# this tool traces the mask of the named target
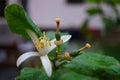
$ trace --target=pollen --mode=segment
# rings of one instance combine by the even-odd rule
[[[43,32],[43,37],[39,37],[34,43],[34,44],[37,49],[41,49],[46,47],[51,46],[50,38],[47,37],[45,32]]]
[[[45,44],[43,40],[40,41],[41,48],[44,48],[45,46]]]

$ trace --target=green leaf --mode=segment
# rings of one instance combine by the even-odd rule
[[[120,15],[117,15],[116,24],[115,28],[116,26],[116,28],[120,26]]]
[[[105,0],[87,0],[87,2],[94,3],[100,3],[104,1]]]
[[[103,78],[102,80],[110,79],[112,77],[116,77],[116,78],[120,76],[120,65],[118,61],[112,57],[106,56],[99,54],[97,54],[93,53],[95,54],[89,53],[84,53],[81,55],[76,57],[70,62],[63,66],[65,67],[65,68],[81,74],[89,75],[98,77]]]
[[[115,25],[115,21],[113,21],[113,20],[109,18],[103,17],[103,24],[104,22],[106,32],[108,33],[114,29]]]
[[[71,71],[66,71],[68,72],[63,72],[65,73],[61,75],[60,80],[99,80],[99,79],[88,76],[81,74],[76,73]]]
[[[23,68],[21,71],[19,76],[14,79],[17,80],[57,80],[57,79],[59,76],[57,72],[53,72],[53,73],[51,77],[48,77],[43,69],[29,68]]]
[[[105,0],[104,2],[111,5],[115,5],[114,4],[112,0]]]
[[[105,2],[111,5],[113,5],[120,4],[120,0],[105,0]]]
[[[89,30],[88,28],[89,20],[90,19],[86,19],[82,25],[81,26],[80,31],[84,36],[87,40],[91,40],[92,36],[92,35]]]
[[[12,5],[8,5],[5,9],[5,10],[4,14],[8,24],[11,30],[11,31],[24,37],[25,38],[30,39],[27,33],[26,34],[26,29],[29,29],[34,31],[38,36],[38,37],[42,36],[42,34],[40,30],[36,24],[34,24],[34,23],[27,14],[24,10],[25,9],[21,6],[17,4],[10,4]]]
[[[116,4],[120,4],[120,0],[111,0]]]
[[[120,4],[120,0],[87,0],[87,2],[92,3],[100,3],[104,2],[110,4]]]
[[[82,25],[80,29],[82,32],[83,34],[84,32],[84,34],[88,32],[88,28],[89,20],[87,18]]]
[[[99,14],[102,14],[103,13],[101,9],[99,8],[89,8],[87,11],[87,13],[91,16]]]

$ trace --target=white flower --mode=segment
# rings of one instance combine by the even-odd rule
[[[39,52],[29,52],[25,53],[18,58],[17,62],[17,66],[18,66],[22,63],[27,59],[34,56],[39,56],[40,58],[45,71],[49,77],[51,76],[52,72],[52,68],[51,63],[47,55],[49,52],[53,50],[56,46],[54,43],[55,40],[56,42],[56,39],[54,39],[50,41],[49,40],[48,36],[47,38],[45,32],[43,32],[43,37],[38,38],[36,34],[31,30],[26,30],[27,34],[29,35],[33,42],[38,51]],[[63,35],[65,36],[61,36],[61,40],[63,40],[63,44],[64,43],[70,39],[71,37],[71,35]]]

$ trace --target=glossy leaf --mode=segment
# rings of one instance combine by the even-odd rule
[[[62,74],[61,78],[60,76],[60,80],[100,80],[97,78],[92,77],[85,75],[81,74],[70,71],[66,71],[68,72],[64,72],[64,74]]]
[[[120,75],[120,65],[118,61],[112,57],[106,56],[100,54],[90,53],[83,53],[83,54],[78,56],[75,58],[70,62],[65,65],[65,68],[68,69],[72,70],[73,71],[78,73],[87,75],[96,76],[104,79],[101,80],[111,79],[109,78],[114,77],[118,78]]]
[[[17,80],[57,80],[57,79],[59,76],[57,72],[53,72],[52,76],[50,77],[47,76],[43,69],[27,68],[28,67],[24,68],[21,70],[21,71],[19,76],[14,79]]]
[[[38,37],[43,35],[42,34],[40,30],[36,24],[34,24],[34,23],[27,14],[24,10],[25,9],[21,6],[17,4],[10,4],[12,5],[8,5],[5,9],[5,10],[4,14],[8,24],[11,30],[11,31],[24,37],[25,38],[30,39],[26,32],[26,29],[29,29],[34,31],[38,36]]]

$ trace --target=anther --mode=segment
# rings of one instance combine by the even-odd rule
[[[47,33],[43,32],[43,39],[46,40],[47,40],[46,34]]]
[[[40,49],[40,46],[39,45],[35,46],[38,48],[36,49]]]
[[[87,44],[83,47],[79,49],[81,51],[85,49],[91,48],[91,45],[89,43],[85,43]]]
[[[60,18],[56,18],[55,20],[57,25],[57,29],[59,29],[60,22]]]
[[[87,48],[91,48],[91,45],[88,43],[86,43],[85,47]]]
[[[38,37],[39,42],[44,39],[42,38],[44,37],[40,37],[39,39]]]
[[[40,42],[41,49],[42,48],[46,47],[44,45],[44,41],[42,39]]]
[[[35,47],[38,49],[40,49],[39,42],[34,42]]]
[[[48,42],[49,46],[51,46],[51,42],[49,40]]]
[[[47,47],[50,46],[51,46],[51,45],[50,41],[46,41],[46,45]]]
[[[47,33],[43,32],[43,37],[39,37],[38,40],[35,41],[34,44],[37,49],[40,49],[46,47],[51,46],[51,43],[49,38],[45,36],[47,35],[45,34]]]

